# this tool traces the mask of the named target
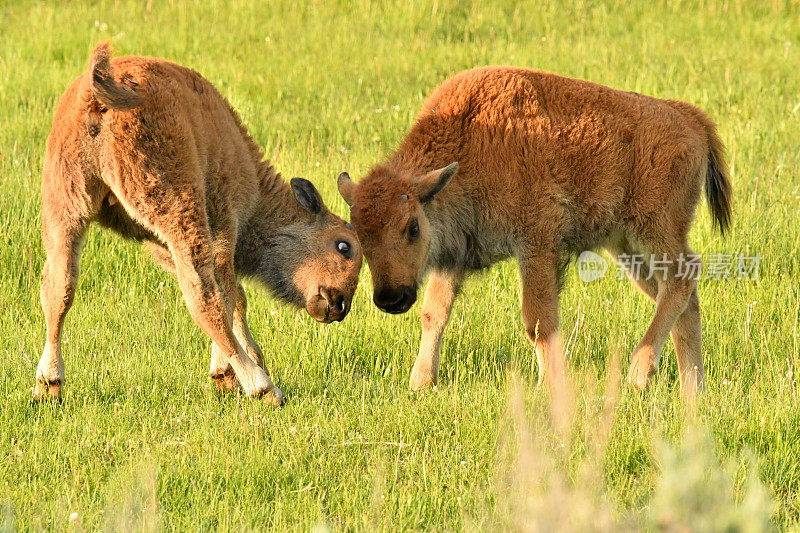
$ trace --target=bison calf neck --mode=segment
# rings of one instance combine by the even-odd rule
[[[36,373],[36,398],[59,397],[65,376],[60,341],[64,318],[73,300],[77,279],[80,244],[91,220],[147,244],[161,264],[175,273],[192,318],[212,340],[211,375],[223,391],[243,388],[247,395],[281,403],[282,395],[263,368],[262,352],[247,329],[245,295],[236,274],[258,278],[280,298],[304,308],[321,323],[344,319],[349,309],[362,261],[355,232],[326,208],[312,183],[295,177],[288,185],[265,160],[234,111],[209,82],[194,71],[166,61],[141,57],[120,57],[111,61],[109,46],[104,42],[93,51],[89,70],[73,82],[60,101],[48,141],[43,174],[43,239],[47,254],[41,298],[47,325],[46,345]]]
[[[588,249],[603,247],[616,257],[644,254],[669,264],[666,272],[652,276],[646,263],[632,277],[637,286],[657,303],[654,319],[633,355],[628,379],[637,389],[647,386],[669,332],[676,347],[683,395],[692,396],[703,387],[699,304],[695,280],[679,275],[680,260],[693,254],[686,240],[704,182],[713,218],[724,233],[729,223],[731,194],[721,144],[712,122],[699,110],[689,104],[614,90],[596,84],[526,69],[491,67],[464,72],[445,82],[428,98],[415,124],[396,153],[355,185],[345,173],[339,177],[339,190],[351,207],[351,216],[372,273],[375,305],[390,313],[406,312],[414,302],[422,275],[431,272],[421,312],[423,330],[420,351],[411,375],[412,389],[436,384],[443,331],[465,274],[515,256],[521,269],[522,320],[538,358],[539,378],[563,379],[563,356],[548,349],[557,334],[559,286],[569,257]]]

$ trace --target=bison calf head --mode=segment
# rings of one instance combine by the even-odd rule
[[[302,209],[292,223],[281,227],[277,234],[271,234],[266,245],[252,242],[253,254],[260,256],[257,274],[273,291],[277,296],[303,308],[317,321],[325,323],[342,320],[348,314],[357,285],[362,262],[362,255],[357,235],[351,226],[328,210],[313,183],[301,178],[293,178],[290,183],[294,198]]]
[[[420,176],[402,175],[386,167],[379,167],[357,184],[344,172],[338,178],[339,192],[351,207],[351,219],[357,233],[373,278],[374,302],[382,311],[395,314],[406,312],[416,301],[418,287],[424,272],[432,237],[430,225],[424,208],[449,182],[458,169],[458,164],[454,163],[446,167],[432,171]]]

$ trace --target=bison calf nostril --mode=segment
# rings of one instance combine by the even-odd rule
[[[339,313],[343,313],[345,311],[347,303],[345,297],[340,295],[339,297],[334,300],[334,302],[333,307],[335,311]]]

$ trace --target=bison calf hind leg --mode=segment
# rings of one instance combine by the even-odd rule
[[[656,311],[652,321],[644,336],[634,351],[628,377],[629,382],[637,389],[644,389],[657,370],[659,357],[670,331],[674,329],[680,336],[676,345],[680,367],[686,366],[688,361],[697,357],[689,356],[688,351],[699,352],[699,348],[690,345],[699,344],[699,308],[696,316],[697,322],[696,328],[689,324],[694,317],[689,316],[681,321],[690,299],[696,289],[694,280],[669,279],[658,282],[658,293],[656,299]],[[681,379],[682,386],[685,381],[682,374]],[[674,341],[677,335],[673,335]],[[702,368],[702,362],[698,365]]]
[[[685,309],[676,322],[671,331],[671,337],[676,350],[680,379],[681,394],[684,398],[691,399],[704,390],[705,385],[704,378],[704,367],[702,355],[701,328],[701,316],[696,285],[690,296]]]
[[[628,374],[628,380],[631,385],[640,390],[645,388],[657,370],[659,357],[669,331],[675,347],[680,375],[681,394],[688,400],[704,389],[704,369],[701,347],[701,320],[698,295],[695,280],[679,278],[676,267],[678,255],[674,255],[674,259],[667,262],[670,266],[666,274],[662,272],[652,273],[647,263],[635,272],[629,272],[631,280],[641,291],[657,304],[656,312],[646,333],[634,352]],[[642,250],[632,245],[629,241],[624,240],[608,250],[616,257],[622,254],[638,254],[643,255]],[[690,257],[695,254],[686,246],[683,257]]]
[[[40,294],[47,327],[46,342],[37,368],[34,400],[60,399],[64,381],[64,364],[61,352],[61,335],[66,315],[73,303],[79,272],[79,256],[81,244],[87,226],[85,222],[73,223],[63,220],[51,220],[47,210],[43,214],[44,241],[47,257],[43,272],[43,281]]]

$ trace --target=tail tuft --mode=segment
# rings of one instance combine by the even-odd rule
[[[91,77],[91,96],[107,108],[118,110],[130,110],[141,106],[143,102],[141,97],[135,93],[133,89],[117,82],[113,77],[110,63],[111,55],[110,43],[106,41],[98,44],[91,55],[89,70]]]
[[[729,230],[731,218],[732,189],[728,175],[728,169],[724,159],[724,146],[714,130],[709,130],[709,151],[705,185],[706,197],[715,225],[723,236]]]
[[[718,135],[716,125],[703,111],[688,103],[676,100],[666,100],[668,104],[681,113],[695,121],[706,135],[708,144],[708,160],[705,181],[705,193],[715,227],[719,229],[720,233],[724,236],[729,229],[731,220],[732,187],[728,176],[729,172],[725,159],[725,148]]]

